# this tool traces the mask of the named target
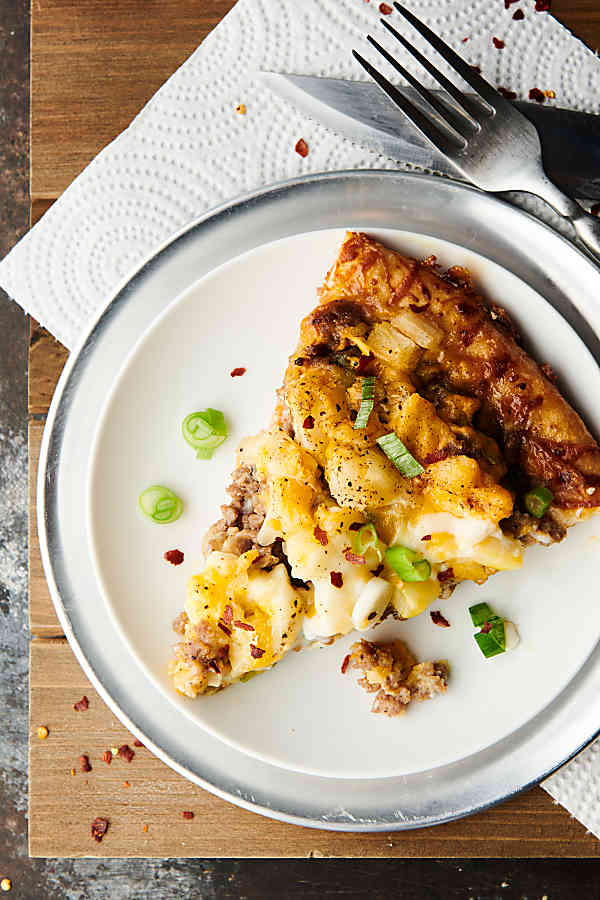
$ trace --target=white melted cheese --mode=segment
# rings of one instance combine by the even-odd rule
[[[349,543],[347,534],[330,534],[328,543],[325,547],[315,541],[312,535],[300,532],[288,538],[284,546],[293,576],[312,583],[314,588],[313,607],[304,618],[304,635],[310,640],[348,633],[355,628],[352,617],[354,608],[363,589],[372,576],[366,567],[348,562],[343,555]],[[331,572],[341,573],[343,582],[339,589],[331,581]]]
[[[423,535],[446,534],[452,536],[456,545],[456,555],[462,557],[471,557],[474,551],[475,546],[491,535],[501,536],[501,532],[493,521],[476,516],[458,517],[446,512],[438,512],[421,516],[413,522],[407,523],[405,545],[419,550],[428,558],[428,542],[422,542]]]
[[[504,569],[517,568],[521,561],[522,547],[514,540],[505,536],[495,521],[474,515],[459,517],[446,512],[437,512],[420,516],[401,523],[393,543],[398,543],[419,551],[432,563],[442,563],[451,559],[461,559],[470,560],[493,568]],[[429,535],[432,540],[422,541],[424,535]]]

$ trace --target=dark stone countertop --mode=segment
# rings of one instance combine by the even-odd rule
[[[25,900],[127,900],[200,898],[207,900],[290,898],[353,900],[359,898],[413,900],[544,900],[570,900],[577,897],[600,898],[599,861],[545,860],[271,860],[29,860],[27,853],[27,691],[29,634],[27,624],[27,412],[26,403],[27,319],[21,310],[0,291],[0,499],[2,528],[0,532],[0,755],[0,878],[10,876],[13,886],[7,897]],[[28,0],[0,0],[0,258],[27,229],[28,220]]]

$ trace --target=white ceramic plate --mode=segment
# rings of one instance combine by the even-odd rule
[[[340,663],[355,634],[326,649],[291,655],[265,676],[210,697],[191,701],[175,695],[166,673],[174,617],[184,604],[186,579],[201,566],[200,538],[219,514],[239,440],[268,424],[287,359],[296,344],[300,319],[316,305],[316,290],[335,257],[345,234],[340,228],[287,237],[235,258],[189,287],[144,334],[120,372],[106,404],[91,460],[89,488],[91,550],[106,602],[129,648],[151,680],[195,723],[236,748],[275,765],[326,777],[371,778],[404,775],[450,764],[496,742],[532,718],[560,693],[589,656],[600,632],[600,607],[592,598],[600,539],[600,518],[577,526],[559,547],[527,549],[522,570],[493,577],[482,587],[462,584],[449,600],[435,604],[453,625],[449,630],[436,627],[426,613],[406,623],[390,622],[372,632],[375,638],[404,637],[420,659],[448,658],[451,665],[451,681],[445,698],[411,707],[403,718],[391,720],[368,712],[373,700],[340,674]],[[378,229],[371,234],[410,256],[436,255],[443,266],[466,265],[483,293],[509,310],[532,345],[537,358],[550,363],[589,424],[600,433],[600,409],[591,399],[600,396],[600,371],[583,343],[561,316],[521,279],[482,256],[447,242],[404,232]],[[516,651],[486,662],[474,641],[468,606],[483,599],[518,625],[522,643]],[[224,411],[231,436],[210,462],[198,461],[179,433],[186,413],[208,406]],[[153,482],[169,485],[185,500],[186,513],[172,526],[156,526],[138,513],[136,499],[142,489]],[[163,561],[163,552],[176,546],[185,552],[185,564],[176,568]],[[229,376],[235,366],[247,367],[244,377]]]
[[[600,724],[600,649],[598,645],[566,686],[540,713],[503,739],[456,762],[398,777],[338,778],[318,776],[272,764],[219,739],[180,710],[149,669],[161,670],[165,659],[162,641],[156,659],[139,666],[123,629],[109,612],[98,582],[90,548],[87,498],[95,436],[115,380],[140,338],[174,300],[222,264],[274,241],[315,230],[347,227],[351,223],[373,232],[392,227],[408,240],[413,232],[430,244],[448,240],[502,266],[546,299],[576,330],[596,359],[600,361],[600,278],[597,267],[554,231],[507,203],[450,180],[403,173],[350,171],[309,176],[266,188],[210,212],[168,241],[121,285],[89,333],[71,353],[53,398],[42,443],[38,479],[38,531],[45,573],[62,628],[87,675],[112,712],[159,758],[195,783],[240,806],[284,821],[325,829],[385,832],[435,824],[466,815],[510,796],[550,773],[594,737]],[[572,359],[556,348],[548,359],[561,371],[565,360],[571,388],[590,422],[598,415],[590,382],[574,377]],[[565,648],[582,631],[598,633],[587,613],[583,621],[570,611],[577,594],[570,583],[564,597]],[[142,460],[157,458],[141,426],[137,431],[135,477],[180,478],[171,468],[142,472]],[[214,501],[206,497],[207,519],[213,516],[231,463],[233,440],[215,458]],[[134,508],[138,485],[121,495],[109,480],[102,487],[114,500],[110,529]],[[314,653],[327,689],[332,691],[342,646]],[[344,679],[344,702],[361,705],[360,729],[371,725],[367,697]],[[179,605],[183,587],[175,570],[161,569],[172,610]],[[186,514],[179,524],[187,527],[199,510],[190,484]],[[157,539],[152,564],[163,554],[168,527],[160,531],[144,530]],[[145,603],[135,632],[163,614]],[[485,703],[485,718],[491,717],[505,681],[498,676],[495,693]],[[162,377],[176,377],[180,335]],[[186,384],[185,406],[199,402],[199,384]],[[225,387],[210,370],[211,400]],[[306,289],[318,281],[331,256],[329,250]],[[498,595],[503,577],[493,579],[494,597],[508,604],[511,597]],[[257,416],[252,428],[264,423],[255,397],[250,411]],[[141,592],[138,584],[124,603],[136,604]],[[558,546],[542,559],[557,566]],[[546,334],[534,323],[534,335],[545,347]],[[186,471],[199,472],[198,465],[185,456]],[[314,300],[303,291],[302,309],[309,308]],[[525,609],[518,625],[529,632]],[[224,376],[227,389],[244,389]],[[563,667],[564,649],[551,667]],[[409,715],[393,727],[415,723]],[[451,635],[459,637],[455,613]],[[262,677],[266,686],[279,670]],[[270,756],[282,755],[278,746],[269,749]],[[253,683],[228,692],[231,698]],[[171,465],[175,434],[166,464]],[[521,604],[540,601],[527,595]],[[290,343],[296,341],[296,317]],[[306,653],[301,665],[313,665]],[[195,549],[185,546],[191,562]],[[576,345],[584,366],[587,357]],[[531,642],[541,636],[537,626]],[[281,345],[282,359],[290,349]],[[435,703],[447,705],[448,695]],[[134,418],[143,414],[138,403]],[[311,716],[309,701],[302,708]]]

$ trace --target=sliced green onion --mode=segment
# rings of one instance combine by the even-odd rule
[[[487,603],[483,602],[469,608],[469,612],[471,616],[472,622],[475,627],[479,627],[483,626],[485,622],[495,617],[495,614],[491,608]]]
[[[491,631],[488,633],[479,632],[473,636],[485,658],[489,658],[499,654],[505,652],[505,648],[499,645]]]
[[[352,533],[351,541],[354,552],[361,555],[368,549],[377,545],[379,539],[375,527],[372,523],[367,523],[361,527],[358,531]]]
[[[422,465],[413,457],[396,434],[392,432],[378,438],[377,443],[386,455],[405,477],[411,478],[421,474],[425,471]]]
[[[206,410],[194,412],[186,416],[182,424],[182,433],[185,440],[196,452],[197,459],[210,459],[215,449],[223,443],[227,436],[227,429],[223,413],[218,410],[207,408]]]
[[[358,412],[357,417],[354,423],[354,429],[362,429],[366,427],[369,418],[374,406],[375,380],[375,376],[367,376],[362,378],[362,393],[360,406]]]
[[[536,518],[541,518],[551,505],[554,495],[550,490],[543,486],[538,486],[524,495],[524,504],[528,512]]]
[[[431,564],[417,552],[401,545],[396,545],[388,548],[385,552],[385,556],[386,560],[391,567],[400,577],[403,581],[410,582],[421,582],[425,581],[430,577],[431,571]]]
[[[360,527],[359,531],[352,533],[351,540],[352,548],[357,555],[364,556],[368,568],[375,568],[382,562],[385,549],[385,545],[379,539],[377,532],[373,523],[369,523]]]
[[[484,602],[469,608],[470,613],[474,627],[485,626],[480,632],[474,635],[475,640],[486,658],[497,655],[509,649],[513,649],[519,644],[519,636],[514,624],[495,614],[489,605]],[[510,630],[507,639],[507,625]]]
[[[176,494],[166,487],[159,485],[152,485],[146,489],[139,495],[138,504],[141,511],[148,517],[158,524],[167,524],[172,522],[179,518],[183,510],[183,504],[180,498]]]

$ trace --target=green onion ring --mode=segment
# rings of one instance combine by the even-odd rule
[[[161,485],[152,485],[144,490],[139,496],[138,501],[138,505],[142,513],[158,524],[168,524],[179,518],[183,510],[183,504],[180,498],[171,490]]]
[[[523,499],[525,507],[530,514],[537,518],[541,518],[549,508],[554,498],[553,493],[545,487],[540,485],[525,494]]]
[[[215,449],[223,443],[227,436],[227,429],[224,417],[222,412],[211,408],[191,413],[182,421],[182,434],[187,443],[195,450],[198,459],[210,459]]]
[[[431,565],[424,557],[417,552],[401,545],[395,545],[388,548],[385,552],[385,557],[387,562],[391,567],[400,577],[404,582],[422,582],[427,580],[431,574]]]

